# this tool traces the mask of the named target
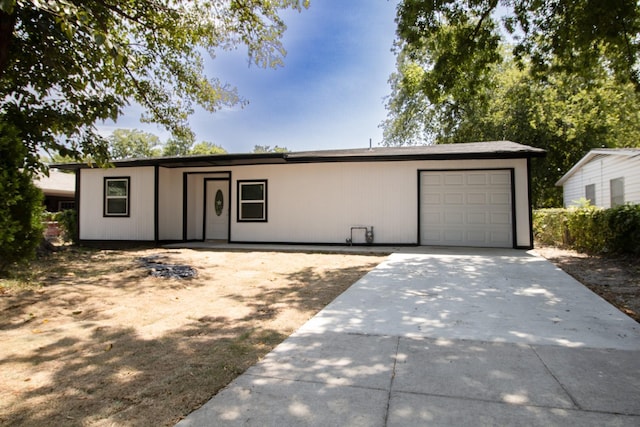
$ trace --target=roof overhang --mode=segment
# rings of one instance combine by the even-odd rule
[[[583,166],[599,156],[616,156],[635,157],[640,156],[640,149],[626,148],[619,149],[595,149],[591,150],[581,159],[564,175],[555,183],[555,186],[561,186],[574,174]]]
[[[156,166],[168,168],[206,167],[268,164],[312,163],[335,162],[369,162],[392,161],[494,159],[543,157],[547,154],[544,150],[508,141],[448,144],[441,144],[425,146],[393,147],[378,147],[366,149],[350,149],[297,152],[228,154],[170,157],[162,157],[139,159],[115,160],[110,163],[116,167],[131,167]],[[51,164],[55,168],[66,170],[75,170],[93,167],[84,163]]]

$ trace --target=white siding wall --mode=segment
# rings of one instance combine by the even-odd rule
[[[136,168],[86,169],[81,169],[80,202],[80,239],[89,240],[154,240],[154,167],[137,167]],[[104,177],[130,177],[130,217],[103,217],[104,201]]]
[[[417,171],[400,162],[383,164],[377,163],[333,163],[278,165],[234,169],[233,180],[268,179],[268,223],[236,223],[236,207],[234,202],[232,213],[232,240],[245,241],[264,241],[345,243],[346,238],[350,237],[350,226],[374,226],[375,243],[415,243],[417,238],[416,220],[417,206]],[[237,200],[235,183],[232,187],[232,198]]]
[[[374,227],[374,243],[414,244],[418,242],[418,170],[514,168],[517,246],[530,246],[529,211],[526,159],[506,159],[500,160],[361,162],[348,162],[196,168],[159,169],[159,240],[181,240],[183,228],[183,177],[185,172],[198,172],[188,175],[187,239],[202,239],[204,178],[221,177],[231,173],[231,241],[329,243],[343,244],[350,235],[350,226]],[[113,240],[153,240],[154,167],[138,168],[102,169],[83,169],[81,179],[81,238]],[[237,222],[237,180],[268,180],[268,221],[260,223]],[[131,218],[103,218],[103,176],[131,176]],[[363,232],[354,232],[354,242],[363,242]]]
[[[640,203],[640,157],[632,157],[617,155],[602,155],[595,158],[573,174],[563,185],[563,199],[565,207],[576,206],[578,200],[585,197],[585,187],[590,184],[595,184],[596,205],[605,208],[611,208],[610,179],[624,177],[625,203]]]
[[[231,241],[330,243],[345,243],[352,226],[374,227],[375,244],[392,243],[416,244],[418,237],[418,169],[461,169],[514,168],[515,201],[517,212],[516,224],[519,246],[529,246],[529,207],[526,164],[526,159],[509,160],[457,161],[417,161],[362,163],[323,163],[241,166],[217,168],[171,170],[172,180],[182,182],[182,172],[199,172],[188,177],[188,239],[201,239],[203,179],[212,176],[201,172],[231,171]],[[268,222],[250,223],[237,221],[237,180],[267,180],[268,204]],[[160,224],[173,223],[170,227],[177,236],[182,230],[181,214],[174,209],[170,212],[173,219],[162,218],[169,214],[161,210]],[[364,242],[363,231],[354,231],[354,242]],[[172,203],[182,206],[181,191],[177,191],[180,197],[179,201],[174,197]]]
[[[159,240],[182,240],[183,190],[183,178],[182,171],[174,169],[160,168],[159,173]]]
[[[203,240],[204,205],[204,180],[207,178],[222,178],[224,174],[209,173],[205,174],[200,171],[196,174],[189,174],[187,177],[188,192],[187,203],[187,240]],[[179,205],[182,206],[182,200]]]

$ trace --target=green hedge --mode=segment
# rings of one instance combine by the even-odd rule
[[[71,242],[75,244],[78,243],[78,239],[77,220],[78,218],[76,209],[69,209],[57,213],[55,216],[55,220],[59,223],[63,231],[63,237],[65,241]]]
[[[627,205],[609,209],[602,209],[587,205],[578,208],[562,209],[542,209],[534,211],[533,219],[534,237],[539,244],[570,248],[582,252],[596,254],[640,254],[640,205]]]

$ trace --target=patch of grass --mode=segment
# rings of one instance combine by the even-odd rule
[[[36,290],[44,286],[53,278],[63,277],[71,272],[84,272],[86,269],[79,269],[78,264],[87,264],[88,260],[96,251],[91,249],[90,248],[64,248],[58,252],[54,252],[41,256],[26,264],[16,265],[2,277],[0,277],[0,287],[7,291]]]

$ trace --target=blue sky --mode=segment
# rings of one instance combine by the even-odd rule
[[[231,153],[252,151],[255,145],[262,145],[286,147],[292,151],[368,147],[370,137],[375,147],[382,139],[382,131],[379,126],[386,116],[383,99],[390,94],[388,79],[395,66],[395,58],[391,51],[395,34],[395,11],[398,0],[312,0],[310,8],[301,12],[287,12],[282,15],[288,27],[283,40],[287,53],[284,66],[276,69],[264,69],[248,65],[246,50],[220,53],[214,60],[207,62],[206,73],[236,87],[240,96],[249,101],[248,106],[222,110],[212,114],[200,110],[191,118],[190,123],[198,141],[206,140],[222,146]],[[135,128],[156,134],[164,141],[169,135],[159,126],[139,123],[140,109],[131,106],[117,123],[100,126],[99,131],[107,134],[115,128]]]

